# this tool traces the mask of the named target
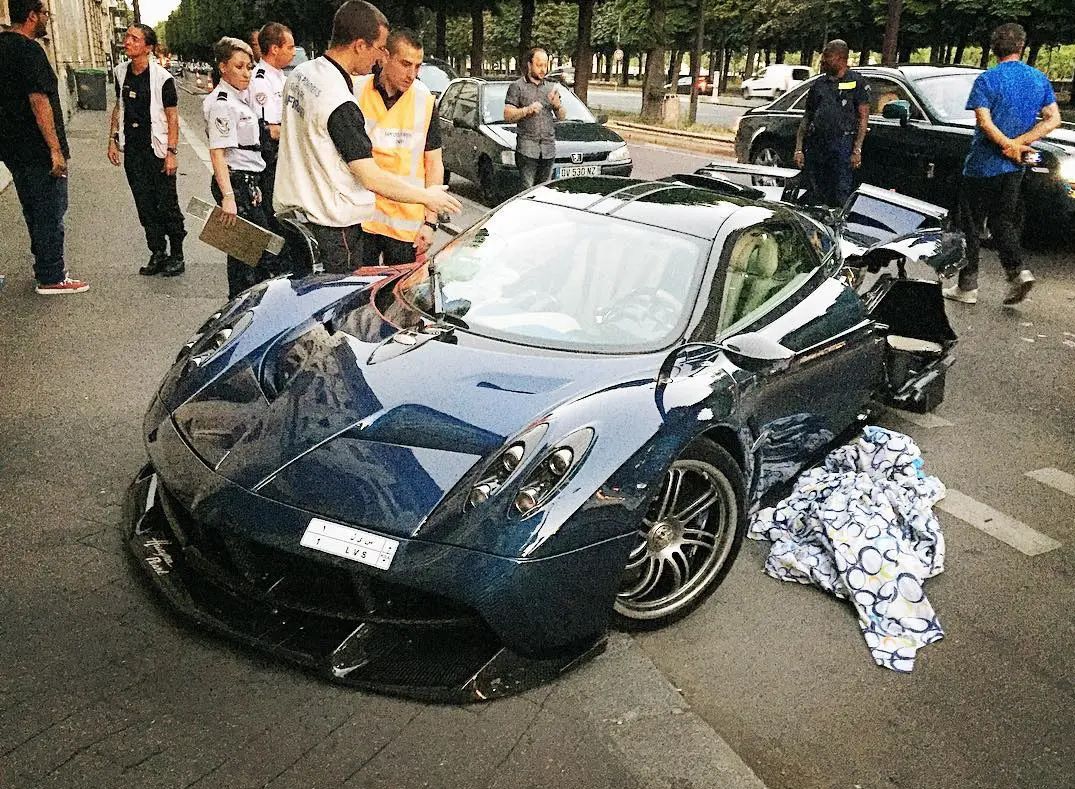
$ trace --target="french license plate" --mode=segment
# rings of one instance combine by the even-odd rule
[[[299,543],[306,547],[385,570],[389,569],[398,546],[398,541],[339,524],[317,518],[312,518]]]
[[[585,176],[595,176],[600,175],[600,165],[583,165],[579,166],[557,167],[553,178],[563,178]]]

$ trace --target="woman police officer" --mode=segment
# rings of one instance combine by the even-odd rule
[[[260,176],[266,165],[260,151],[260,131],[257,117],[242,98],[250,82],[253,60],[250,46],[238,38],[224,37],[214,45],[214,57],[221,75],[220,82],[203,102],[203,114],[205,118],[213,176],[210,189],[224,215],[223,222],[226,226],[234,223],[236,215],[267,229],[269,207],[264,204],[259,184]],[[227,257],[227,273],[230,298],[273,275],[266,262],[267,252],[257,266],[250,266],[231,256]]]

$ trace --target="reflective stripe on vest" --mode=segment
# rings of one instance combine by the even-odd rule
[[[432,117],[433,103],[431,93],[414,85],[398,99],[391,109],[387,109],[374,84],[374,76],[366,80],[358,98],[365,120],[367,133],[372,141],[374,160],[381,169],[394,174],[409,184],[421,189],[425,187],[425,172],[424,161],[426,137]],[[424,205],[402,203],[377,195],[372,218],[362,223],[363,231],[413,243],[426,217]]]

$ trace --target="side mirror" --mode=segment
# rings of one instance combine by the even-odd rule
[[[905,100],[897,100],[887,103],[882,109],[882,118],[898,120],[901,126],[907,126],[910,119],[910,103]]]
[[[603,125],[608,122],[609,118],[607,114],[601,114],[596,117],[597,123]]]
[[[788,368],[794,355],[792,351],[765,335],[757,332],[749,332],[732,337],[718,345],[736,366],[752,372],[778,372]]]

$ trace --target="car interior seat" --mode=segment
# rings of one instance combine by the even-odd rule
[[[779,246],[773,234],[763,230],[753,230],[743,234],[736,242],[729,258],[729,268],[721,312],[720,328],[730,325],[760,306],[781,283],[774,278],[779,268]]]

